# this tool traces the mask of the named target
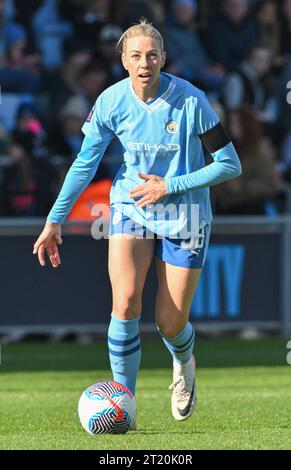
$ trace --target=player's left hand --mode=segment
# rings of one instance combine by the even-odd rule
[[[139,207],[144,207],[149,204],[153,204],[163,198],[167,195],[166,180],[160,176],[154,175],[150,175],[139,173],[139,177],[145,180],[145,184],[140,185],[132,189],[129,196],[133,199],[140,197],[142,198],[134,204]]]

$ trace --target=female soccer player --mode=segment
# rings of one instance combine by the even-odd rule
[[[166,59],[161,34],[145,20],[129,28],[120,39],[123,65],[130,76],[110,87],[101,94],[82,129],[85,135],[81,150],[68,173],[60,193],[48,217],[43,231],[34,245],[41,266],[45,266],[45,250],[53,267],[57,268],[61,262],[57,245],[62,244],[61,227],[76,200],[94,176],[106,148],[114,136],[120,138],[124,151],[124,161],[113,182],[111,193],[111,216],[109,234],[109,273],[113,294],[113,308],[108,334],[109,356],[114,379],[126,386],[134,393],[141,354],[139,332],[142,293],[150,264],[155,254],[159,284],[156,301],[156,322],[163,340],[173,359],[172,413],[175,420],[183,420],[191,416],[196,402],[195,379],[195,361],[192,353],[195,333],[189,321],[189,310],[206,254],[210,235],[211,213],[209,198],[209,186],[237,177],[241,172],[240,162],[233,146],[203,92],[186,81],[161,71]],[[214,161],[206,167],[204,161],[203,144],[212,156]]]

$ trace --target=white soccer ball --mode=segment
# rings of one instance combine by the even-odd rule
[[[111,381],[99,382],[92,385],[83,392],[80,398],[78,406],[78,413],[80,421],[84,429],[92,435],[108,433],[113,434],[124,434],[132,427],[136,417],[136,403],[134,395],[124,386],[117,382]]]

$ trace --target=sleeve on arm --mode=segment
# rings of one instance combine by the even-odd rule
[[[81,150],[68,172],[59,195],[55,203],[48,216],[48,220],[53,223],[63,223],[80,195],[85,189],[95,175],[106,148],[113,136],[108,134],[106,140],[101,141],[85,136]]]
[[[100,95],[97,100],[84,125],[82,130],[85,135],[81,149],[77,157],[68,172],[61,190],[55,203],[48,216],[48,220],[54,223],[63,223],[80,195],[85,189],[95,175],[100,162],[107,147],[114,136],[114,132],[110,127],[109,121],[106,121],[106,111],[108,108],[103,100],[103,95]]]
[[[218,124],[220,120],[217,114],[212,107],[209,102],[204,92],[200,92],[196,105],[195,109],[194,126],[194,130],[199,136],[205,133],[211,129]]]
[[[203,92],[197,102],[195,117],[195,129],[202,142],[209,151],[214,161],[210,165],[188,174],[169,178],[166,179],[167,190],[168,194],[183,192],[197,188],[208,187],[228,180],[236,177],[241,174],[241,165],[236,151],[227,134],[220,123],[217,115],[209,103]]]
[[[103,92],[98,98],[95,104],[89,114],[82,128],[83,133],[90,138],[101,142],[111,140],[112,138],[112,132],[111,127],[107,113],[110,108],[110,104],[106,98]]]
[[[216,184],[221,183],[239,176],[241,173],[241,165],[236,151],[231,141],[224,147],[211,154],[214,161],[210,164],[194,172],[185,175],[169,178],[166,180],[167,190],[168,194],[182,192],[193,189],[212,186]]]

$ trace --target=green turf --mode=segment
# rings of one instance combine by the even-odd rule
[[[170,360],[161,341],[157,340],[143,340],[143,357],[137,390],[138,416],[138,430],[122,436],[105,435],[92,437],[80,427],[76,413],[78,399],[83,389],[94,382],[110,378],[105,341],[99,341],[95,346],[84,346],[73,343],[57,344],[28,343],[2,347],[2,364],[0,368],[0,449],[90,449],[119,450],[130,449],[155,450],[234,449],[291,449],[291,367],[286,364],[286,341],[272,339],[251,341],[227,340],[198,340],[196,347],[198,386],[198,404],[194,417],[182,423],[175,422],[170,413],[170,393],[167,388],[171,381]]]

